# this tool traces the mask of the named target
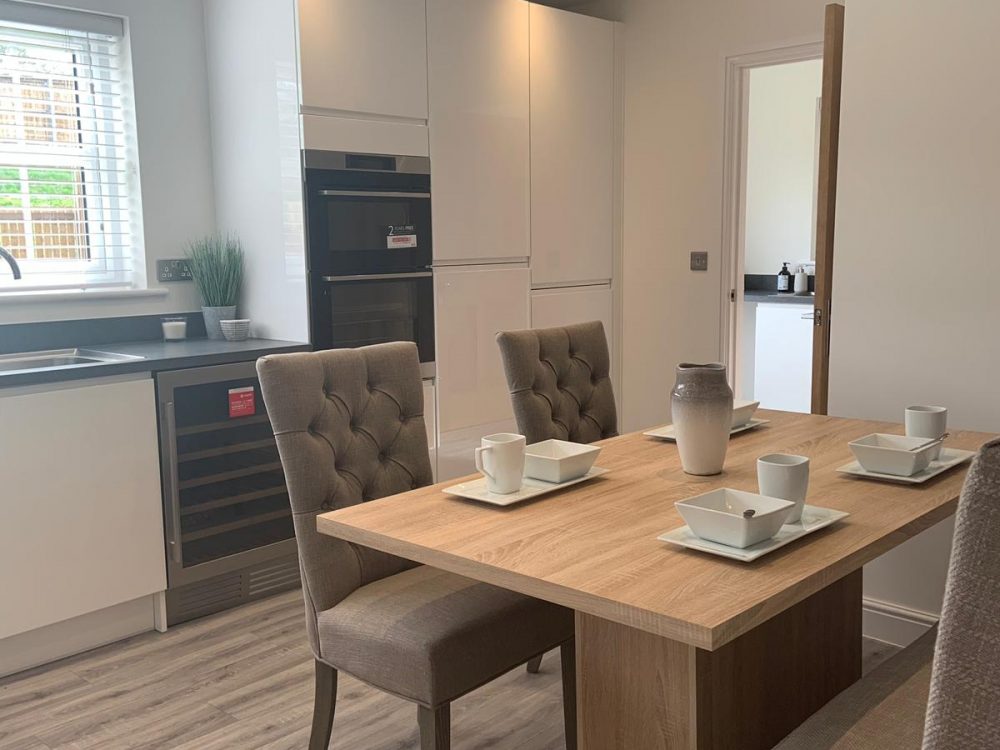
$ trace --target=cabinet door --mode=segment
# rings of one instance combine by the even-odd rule
[[[560,289],[551,289],[535,290],[531,292],[531,328],[544,328],[598,320],[603,323],[610,348],[612,337],[612,293],[609,286],[588,286]]]
[[[531,103],[531,213],[532,281],[533,285],[611,279],[613,263],[613,128],[614,48],[613,23],[534,4],[530,7]]]
[[[808,413],[811,409],[812,349],[813,321],[803,317],[812,313],[812,308],[806,305],[788,304],[761,304],[757,306],[754,366],[754,397],[761,402],[761,407],[766,408]]]
[[[438,428],[439,433],[438,458],[439,479],[444,479],[472,471],[472,451],[484,434],[514,429],[513,414],[503,368],[495,338],[498,331],[528,328],[529,321],[529,289],[530,273],[527,268],[445,269],[435,271],[435,298],[436,312]]]
[[[0,615],[0,639],[157,592],[166,587],[154,387],[151,379],[57,389],[41,392],[0,396],[0,464],[4,478],[4,516],[0,528],[0,591],[4,592]]]
[[[426,9],[424,0],[298,0],[299,53],[301,100],[303,108],[419,119],[427,119]]]
[[[477,260],[525,258],[529,255],[529,157],[528,4],[517,0],[428,0],[429,130],[433,188],[434,260]]]

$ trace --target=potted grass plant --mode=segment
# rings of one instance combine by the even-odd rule
[[[233,236],[210,235],[190,243],[187,258],[192,276],[202,300],[202,309],[207,335],[211,339],[224,339],[219,321],[234,319],[243,281],[244,255],[239,239]]]

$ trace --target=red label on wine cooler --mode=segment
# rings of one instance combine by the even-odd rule
[[[253,386],[228,389],[229,407],[229,418],[235,418],[255,415],[255,390]]]

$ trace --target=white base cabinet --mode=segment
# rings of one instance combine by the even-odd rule
[[[760,401],[762,408],[808,413],[811,408],[812,354],[813,320],[805,317],[812,314],[812,306],[793,304],[758,304],[756,315],[756,334],[754,364],[754,398]]]
[[[531,328],[542,328],[569,325],[597,320],[603,323],[610,350],[612,339],[612,292],[609,285],[532,290],[531,295]]]
[[[140,598],[165,589],[166,581],[154,388],[148,374],[139,380],[89,381],[84,385],[33,392],[20,389],[0,390],[0,474],[3,478],[2,517],[0,524],[0,639]]]

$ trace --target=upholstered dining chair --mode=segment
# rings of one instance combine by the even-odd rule
[[[502,332],[497,337],[518,429],[529,444],[552,438],[581,443],[588,443],[618,435],[617,413],[610,375],[610,356],[602,322],[594,321],[560,327]]]
[[[982,447],[967,475],[959,503],[943,610],[939,624],[832,700],[776,746],[775,750],[993,750],[1000,747],[1000,606],[1000,439]]]
[[[433,481],[423,415],[423,396],[417,349],[412,343],[390,343],[361,348],[267,356],[256,362],[262,390],[273,427],[288,488],[301,567],[308,637],[315,659],[315,701],[309,750],[326,750],[332,736],[338,669],[389,693],[416,703],[422,750],[446,750],[450,744],[450,702],[557,645],[562,647],[564,713],[568,748],[576,745],[573,612],[551,604],[317,533],[316,514],[425,486]]]

